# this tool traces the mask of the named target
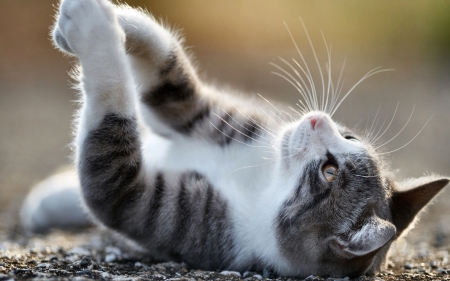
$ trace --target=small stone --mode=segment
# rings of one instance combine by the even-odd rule
[[[448,274],[448,271],[445,269],[443,268],[439,268],[437,269],[438,273],[443,274]]]
[[[142,263],[138,262],[135,262],[134,267],[138,269],[143,267]]]
[[[80,264],[79,264],[81,269],[92,269],[93,265],[93,263],[91,259],[89,257],[85,256],[84,256],[80,262]]]
[[[241,273],[240,273],[236,271],[224,271],[220,272],[220,274],[225,275],[232,275],[236,276],[241,277]]]
[[[116,256],[120,256],[122,253],[120,249],[116,247],[110,246],[109,246],[105,248],[105,252],[108,254],[115,254]]]
[[[436,261],[431,261],[430,264],[431,268],[436,269],[438,266],[438,262]]]
[[[38,268],[44,269],[45,267],[45,269],[50,267],[51,265],[48,263],[41,263],[36,266]]]
[[[260,275],[258,274],[254,274],[256,275],[253,275],[253,277],[260,280],[264,278]]]
[[[111,254],[107,254],[105,257],[105,262],[110,263],[115,262],[117,260],[117,256],[113,253],[109,253]]]
[[[71,254],[82,256],[89,256],[91,254],[90,251],[82,247],[75,247],[68,251],[69,256]]]
[[[416,267],[414,265],[408,262],[406,264],[405,262],[404,268],[407,269],[413,269]]]

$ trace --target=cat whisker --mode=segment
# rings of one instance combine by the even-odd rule
[[[297,110],[290,106],[288,106],[289,109],[295,113],[298,116],[294,118],[299,118],[303,115],[307,113],[303,110],[305,109],[300,108],[300,110],[302,110],[301,112],[297,111]],[[299,106],[298,104],[295,105]]]
[[[243,113],[235,106],[234,107],[238,113],[239,113],[243,116],[248,119],[252,122],[258,126],[259,127],[255,127],[255,128],[268,134],[273,137],[276,137],[276,131],[270,128],[257,120],[256,120],[248,115],[247,115]]]
[[[319,71],[321,80],[322,88],[322,103],[324,98],[325,92],[325,86],[323,73],[313,44],[308,31],[301,17],[299,17],[306,35],[312,51],[314,56],[317,67]]]
[[[390,127],[395,117],[399,106],[399,102],[398,101],[396,108],[392,117],[388,125],[385,130],[380,134],[382,135],[380,135],[371,141],[371,145],[375,144],[387,131]]]
[[[262,135],[258,134],[255,132],[253,132],[244,126],[230,114],[225,110],[223,108],[222,111],[226,114],[235,122],[241,127],[251,133],[259,137],[260,138],[270,141],[271,139]],[[257,127],[247,122],[245,123],[253,128],[257,129]]]
[[[308,79],[311,86],[311,89],[314,95],[311,97],[314,99],[314,103],[315,105],[314,109],[318,109],[317,97],[316,88],[314,84],[314,80],[313,79],[310,71],[305,59],[296,42],[289,28],[285,22],[284,23],[284,24],[293,43],[297,51],[305,66],[307,75],[306,76],[307,80]],[[295,60],[292,60],[300,67],[301,67],[299,63]],[[303,25],[304,27],[304,22],[300,19]],[[309,37],[309,34],[306,35]]]
[[[417,134],[408,142],[402,146],[396,149],[392,150],[388,152],[378,153],[378,155],[383,155],[392,153],[397,151],[405,147],[415,140],[423,130],[426,126],[431,120],[434,115],[434,113],[423,126]]]
[[[381,106],[381,102],[378,107],[377,111],[373,120],[371,126],[369,130],[366,134],[369,138],[371,138],[373,133],[374,128],[376,128],[376,126],[378,123],[377,119]]]
[[[226,134],[218,128],[211,122],[209,123],[218,131],[227,137],[237,142],[248,146],[254,148],[273,148],[269,146],[267,146],[267,144],[263,146],[251,145],[247,143],[240,141]]]
[[[303,78],[303,77],[292,64],[285,60],[281,57],[279,57],[280,60],[290,67],[292,71],[296,74],[302,83],[299,83],[296,79],[291,76],[297,83],[302,89],[303,91],[301,92],[302,96],[309,106],[310,110],[312,107],[311,101],[312,99],[312,94],[306,83]],[[305,76],[307,76],[307,74],[303,68],[297,63],[298,66]],[[294,58],[293,60],[295,62],[296,62]]]
[[[254,141],[265,145],[270,146],[270,144],[268,144],[253,138],[244,133],[236,128],[224,119],[217,114],[216,113],[212,113],[230,127],[242,135]]]
[[[328,110],[328,107],[326,113],[330,114],[336,103],[339,99],[340,94],[342,90],[345,81],[345,77],[343,80],[342,78],[343,72],[346,64],[346,60],[345,58],[341,68],[338,80],[336,86],[336,91],[337,92],[333,91],[332,100],[332,102],[330,102],[330,106]]]
[[[331,112],[330,116],[334,115],[334,114],[338,108],[339,108],[342,103],[355,88],[361,83],[365,80],[374,75],[382,72],[393,71],[393,69],[379,69],[383,66],[381,66],[371,70],[367,73],[348,91],[347,92]]]
[[[406,123],[402,128],[396,135],[386,142],[381,145],[380,145],[376,147],[375,146],[375,150],[377,150],[382,147],[389,143],[393,140],[399,135],[400,135],[401,131],[402,133],[403,131],[409,123],[411,119],[415,109],[415,104],[410,115]]]
[[[237,171],[244,169],[258,167],[270,164],[276,163],[278,160],[288,158],[293,156],[297,154],[295,153],[294,153],[287,156],[281,157],[267,158],[269,157],[261,157],[261,159],[266,160],[275,160],[273,161],[261,164],[248,166],[242,167],[235,170],[234,170],[227,175],[229,175]],[[271,151],[269,152],[274,152],[272,151]]]
[[[244,169],[260,167],[265,165],[272,164],[276,163],[278,161],[270,161],[272,162],[262,163],[264,164],[253,165],[242,167],[234,170],[228,173],[227,176],[231,175],[233,173]]]
[[[321,34],[326,47],[327,53],[328,62],[326,64],[326,70],[328,75],[328,79],[326,96],[325,101],[323,98],[321,105],[322,105],[321,110],[325,112],[327,108],[330,92],[333,89],[332,84],[331,65],[331,51],[332,47],[331,43],[329,48],[328,45],[324,35],[322,31],[321,30]]]
[[[371,138],[372,140],[376,138],[377,138],[384,126],[388,118],[386,117],[388,116],[386,116],[383,121],[383,122],[379,128],[374,136],[370,136],[370,140]],[[372,141],[370,142],[369,142],[372,146],[374,143]]]
[[[275,109],[280,115],[281,116],[284,118],[284,114],[271,102],[262,96],[261,94],[257,93],[257,95],[265,101]],[[283,119],[285,120],[283,120],[285,124],[290,122],[288,121],[290,120]]]
[[[281,73],[277,72],[270,72],[273,74],[279,76],[284,79],[292,85],[301,95],[305,101],[307,105],[309,110],[312,110],[314,107],[311,103],[309,98],[308,98],[307,94],[300,83],[288,72],[276,64],[271,62],[270,64],[275,67],[282,71],[285,75]]]
[[[270,120],[274,122],[277,126],[281,128],[282,127],[284,127],[282,126],[287,124],[283,123],[280,125],[270,114],[265,111],[260,107],[259,106],[259,110],[265,114]]]

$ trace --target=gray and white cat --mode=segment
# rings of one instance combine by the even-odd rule
[[[391,243],[401,235],[424,206],[449,182],[449,178],[433,176],[401,182],[395,180],[380,155],[369,141],[333,121],[330,116],[340,102],[330,92],[317,94],[307,66],[299,66],[305,75],[299,76],[300,82],[294,84],[304,96],[302,113],[289,122],[284,114],[266,115],[255,102],[224,95],[220,91],[200,80],[182,46],[182,39],[161,25],[146,13],[126,6],[115,6],[106,0],[62,0],[53,33],[54,42],[61,50],[78,58],[82,106],[76,121],[75,155],[83,200],[94,220],[133,240],[158,258],[185,262],[192,267],[210,270],[258,271],[268,267],[283,276],[305,277],[312,274],[339,277],[372,274],[380,269]],[[31,215],[37,209],[25,204],[22,215],[26,225],[33,227]],[[334,84],[330,91],[340,88]]]

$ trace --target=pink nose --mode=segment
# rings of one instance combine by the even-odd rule
[[[323,125],[324,122],[328,119],[326,114],[319,112],[318,112],[311,114],[311,116],[309,118],[312,130],[314,130],[318,128]]]
[[[313,116],[315,117],[311,117],[310,121],[312,129],[314,130],[315,128],[315,126],[317,122],[317,117]]]

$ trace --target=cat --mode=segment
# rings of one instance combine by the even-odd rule
[[[76,121],[75,158],[81,189],[79,194],[94,220],[136,242],[159,259],[181,261],[192,267],[207,270],[261,271],[268,267],[277,275],[303,278],[310,275],[341,277],[354,277],[379,271],[392,242],[404,234],[422,208],[449,183],[449,177],[430,176],[404,181],[397,181],[382,157],[366,138],[333,121],[331,116],[341,101],[329,92],[317,94],[308,67],[298,66],[304,72],[298,83],[290,80],[303,96],[302,111],[292,119],[265,102],[249,101],[224,93],[201,80],[183,46],[183,38],[160,24],[149,13],[123,5],[114,5],[107,0],[62,0],[52,34],[55,45],[65,53],[79,59],[78,76],[82,105]],[[23,207],[22,216],[24,222],[36,209]],[[271,115],[265,112],[276,111]]]

